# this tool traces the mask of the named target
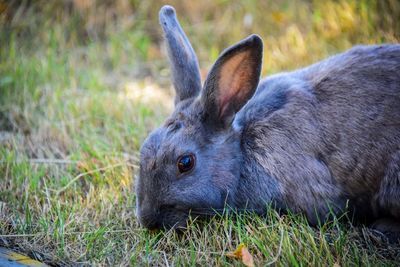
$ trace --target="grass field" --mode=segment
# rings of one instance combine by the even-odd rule
[[[149,265],[156,266],[241,265],[239,261],[226,258],[225,253],[233,250],[241,243],[245,243],[254,257],[256,266],[398,266],[400,261],[400,245],[386,243],[383,237],[365,228],[332,221],[318,229],[310,227],[301,215],[279,216],[271,210],[266,219],[251,214],[219,216],[202,226],[190,222],[187,232],[180,235],[170,231],[149,232],[139,227],[134,214],[135,201],[134,182],[138,167],[140,145],[149,132],[160,124],[173,108],[173,96],[169,80],[169,71],[161,40],[157,14],[164,1],[88,1],[39,1],[0,1],[0,245],[21,251],[50,264],[59,265]],[[303,66],[360,43],[400,42],[400,4],[397,0],[325,1],[222,1],[169,1],[177,10],[181,22],[198,53],[203,76],[222,49],[252,33],[260,34],[265,41],[264,75]]]

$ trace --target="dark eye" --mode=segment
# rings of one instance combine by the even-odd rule
[[[178,169],[180,173],[184,173],[189,171],[193,168],[195,163],[195,159],[194,155],[190,154],[187,154],[180,156],[177,163]]]

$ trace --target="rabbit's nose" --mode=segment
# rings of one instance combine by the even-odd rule
[[[138,215],[139,222],[141,226],[150,230],[153,230],[161,228],[162,226],[161,220],[159,212],[152,212],[144,213],[143,211]]]
[[[162,228],[162,223],[161,225],[160,221],[156,220],[152,220],[150,221],[151,220],[147,221],[143,224],[141,225],[144,227],[148,229],[149,230],[158,230]]]
[[[151,230],[159,228],[161,228],[160,211],[153,205],[146,204],[150,202],[144,201],[138,205],[136,214],[139,222],[141,226],[147,228]]]

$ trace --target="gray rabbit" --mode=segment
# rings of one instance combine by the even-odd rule
[[[170,6],[164,6],[160,11],[160,23],[164,31],[172,72],[173,84],[176,90],[175,109],[164,125],[151,133],[141,148],[140,173],[136,182],[137,204],[137,214],[140,224],[146,228],[175,227],[184,227],[190,214],[198,216],[208,216],[227,207],[240,211],[245,210],[263,214],[269,204],[279,210],[305,214],[311,224],[316,224],[334,214],[339,215],[346,211],[355,219],[370,223],[378,220],[377,227],[396,229],[400,220],[400,45],[358,46],[308,67],[291,72],[278,74],[259,81],[262,62],[263,43],[259,36],[252,35],[222,52],[210,71],[203,85],[201,83],[197,58],[190,43],[176,18],[175,10]]]

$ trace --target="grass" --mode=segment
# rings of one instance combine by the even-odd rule
[[[193,221],[182,236],[170,231],[149,232],[139,227],[134,214],[135,201],[134,182],[138,167],[140,145],[149,132],[162,123],[171,110],[173,101],[169,80],[169,71],[161,45],[157,19],[158,8],[164,3],[156,1],[122,1],[109,2],[105,1],[68,1],[40,2],[22,1],[0,2],[1,19],[0,52],[0,245],[14,248],[53,265],[162,265],[166,266],[195,265],[241,265],[238,261],[228,259],[224,254],[244,242],[254,256],[256,265],[301,266],[397,266],[400,259],[400,247],[386,243],[381,236],[367,229],[333,221],[317,229],[309,227],[302,215],[279,216],[271,209],[266,219],[250,214],[218,216],[202,226]],[[400,42],[399,4],[395,1],[297,1],[238,2],[216,1],[190,3],[172,1],[185,28],[197,51],[204,75],[221,50],[252,32],[260,34],[265,42],[264,75],[303,66],[360,43]]]

